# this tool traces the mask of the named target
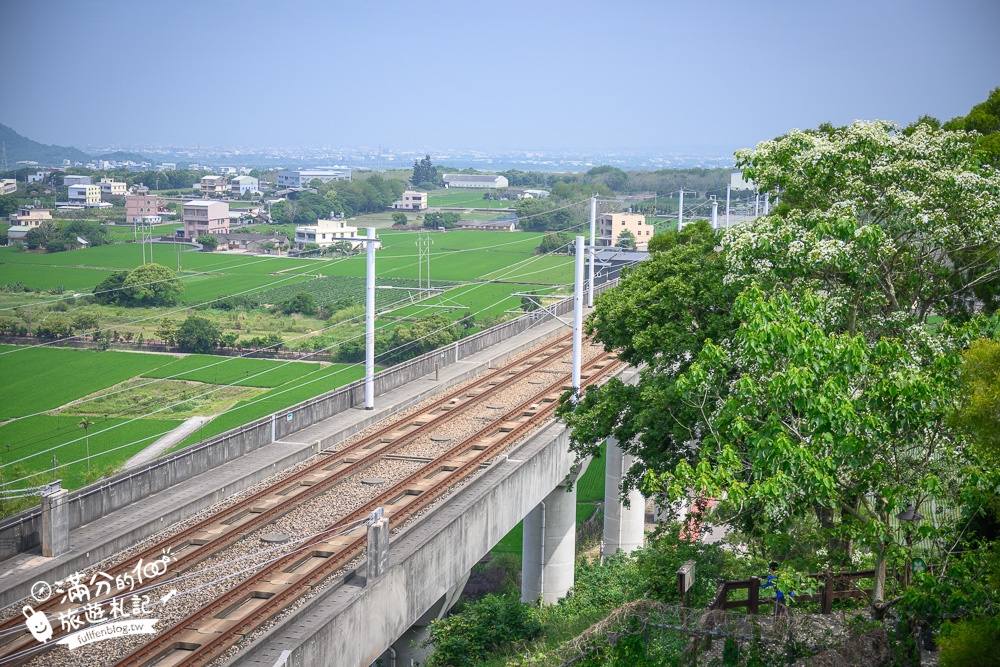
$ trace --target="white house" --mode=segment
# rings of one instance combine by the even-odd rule
[[[238,176],[231,179],[230,187],[233,194],[242,195],[248,192],[259,192],[259,183],[258,179],[250,176]]]
[[[73,185],[68,188],[68,199],[70,204],[81,205],[88,207],[99,206],[101,202],[101,186],[94,184],[82,184],[80,185]]]
[[[301,251],[308,243],[314,243],[324,248],[340,242],[346,242],[351,243],[352,248],[364,247],[364,243],[360,240],[365,235],[359,235],[357,227],[347,225],[346,221],[339,219],[319,219],[315,225],[296,226],[295,235],[295,244]],[[376,240],[376,249],[380,248],[381,242]]]
[[[427,200],[427,193],[417,191],[407,190],[403,193],[402,199],[393,202],[392,209],[417,211],[427,209],[428,205]]]

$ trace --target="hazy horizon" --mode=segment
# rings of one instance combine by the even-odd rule
[[[1000,2],[964,0],[944,6],[927,1],[847,2],[836,5],[777,1],[676,7],[660,2],[599,3],[587,2],[533,4],[517,0],[500,6],[423,10],[406,3],[353,3],[175,2],[165,6],[116,0],[81,2],[44,1],[6,5],[11,35],[0,44],[0,58],[9,64],[8,93],[0,104],[0,122],[41,143],[82,147],[366,147],[401,150],[560,151],[663,151],[699,148],[730,152],[797,128],[875,118],[907,123],[926,113],[944,120],[965,113],[1000,83],[1000,42],[993,33],[1000,22]]]

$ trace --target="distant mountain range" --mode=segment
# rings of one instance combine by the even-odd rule
[[[96,156],[92,156],[74,147],[66,147],[55,145],[46,145],[24,137],[8,126],[0,124],[0,141],[5,149],[8,168],[13,169],[20,167],[17,163],[24,161],[32,161],[44,166],[60,166],[66,158],[72,162],[87,163],[95,159],[122,162],[128,161],[139,162],[145,161],[150,162],[149,158],[137,153],[121,151],[117,151]]]
[[[12,169],[17,168],[17,162],[24,161],[33,161],[43,165],[61,165],[64,159],[68,159],[72,162],[89,162],[93,157],[76,148],[42,144],[21,135],[8,126],[0,124],[0,140],[5,148],[8,167]]]

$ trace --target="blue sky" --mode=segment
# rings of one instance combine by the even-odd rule
[[[964,113],[1000,83],[1000,2],[992,0],[743,1],[567,1],[435,3],[381,1],[245,0],[91,1],[3,0],[4,27],[0,58],[5,67],[0,122],[42,143],[103,145],[360,146],[507,149],[627,149],[699,145],[748,146],[793,128],[877,118],[908,122],[925,112],[945,119]]]

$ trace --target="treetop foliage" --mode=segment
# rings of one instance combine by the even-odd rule
[[[909,506],[926,515],[932,506],[962,507],[981,488],[997,488],[1000,478],[969,445],[965,429],[953,419],[961,404],[962,353],[974,339],[991,336],[998,324],[983,317],[996,310],[1000,279],[1000,174],[979,160],[974,135],[940,129],[925,121],[906,131],[885,122],[858,122],[846,127],[823,126],[817,131],[795,131],[736,154],[744,175],[780,201],[767,217],[717,233],[705,227],[653,237],[651,258],[625,274],[620,286],[601,295],[586,326],[596,339],[641,371],[635,386],[615,380],[588,390],[578,404],[562,404],[561,413],[572,428],[572,446],[580,455],[591,454],[609,434],[639,460],[624,483],[673,500],[691,494],[726,499],[718,515],[764,550],[790,548],[780,537],[802,525],[814,526],[813,547],[799,552],[804,571],[850,566],[861,552],[876,569],[873,613],[882,614],[893,604],[924,605],[944,579],[971,565],[949,553],[965,540],[968,549],[977,538],[950,522],[925,522],[905,532],[895,517]],[[906,566],[920,540],[932,543],[936,559],[951,559],[951,574],[936,572],[913,593],[889,599],[887,568]],[[938,595],[939,613],[954,613],[970,596]],[[968,582],[980,602],[992,596],[981,582]],[[896,591],[908,590],[905,578]]]
[[[422,159],[414,161],[411,183],[415,186],[426,186],[435,187],[441,185],[443,182],[438,172],[438,167],[434,166],[429,155],[427,155]]]
[[[113,272],[93,289],[94,299],[100,304],[141,307],[150,306],[163,306],[175,304],[178,296],[184,292],[184,285],[173,270],[158,264],[153,263],[142,265],[130,271],[119,271]]]

